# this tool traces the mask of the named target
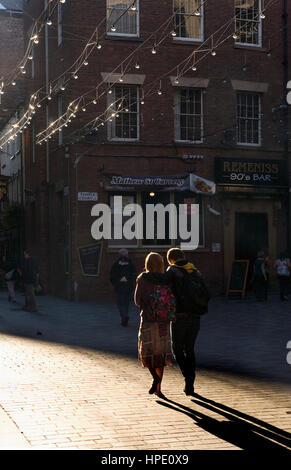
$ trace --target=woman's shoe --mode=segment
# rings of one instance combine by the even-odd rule
[[[150,394],[156,393],[156,389],[158,384],[159,384],[160,380],[156,379],[154,379],[152,385],[152,386],[149,391],[149,395]]]
[[[160,391],[159,392],[155,392],[155,395],[162,399],[166,399],[165,395]]]

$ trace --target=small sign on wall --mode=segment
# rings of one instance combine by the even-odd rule
[[[212,243],[212,252],[221,252],[221,243],[217,242],[213,242],[215,243]]]
[[[78,192],[78,201],[97,201],[98,199],[98,193],[96,192]]]

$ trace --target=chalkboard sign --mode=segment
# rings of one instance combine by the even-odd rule
[[[81,266],[83,273],[83,275],[88,276],[98,276],[99,274],[100,265],[102,250],[102,242],[93,245],[81,247],[78,248],[79,257]]]
[[[247,277],[249,266],[249,260],[234,260],[232,263],[231,270],[229,275],[227,291],[227,297],[231,293],[241,293],[243,299],[245,293],[246,287]]]

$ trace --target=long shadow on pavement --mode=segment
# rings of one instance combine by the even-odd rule
[[[221,439],[230,443],[243,450],[263,449],[268,450],[286,451],[291,449],[291,435],[287,432],[280,429],[265,422],[231,408],[205,398],[199,395],[195,395],[201,401],[193,400],[193,402],[224,417],[228,421],[219,421],[205,414],[176,402],[167,398],[163,401],[157,400],[158,404],[184,414],[192,418],[199,427]]]

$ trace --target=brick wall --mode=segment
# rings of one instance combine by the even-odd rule
[[[145,44],[128,72],[137,73],[133,66],[136,59],[140,64],[139,74],[146,74],[145,89],[159,77],[165,75],[162,81],[163,94],[159,97],[156,92],[145,98],[145,104],[141,106],[142,120],[139,142],[108,142],[106,126],[84,142],[70,145],[67,152],[64,146],[58,147],[57,136],[49,141],[49,176],[47,172],[47,158],[45,145],[36,147],[36,162],[32,164],[31,151],[31,130],[26,134],[26,185],[36,193],[39,234],[35,247],[41,262],[44,277],[48,287],[59,295],[70,292],[70,296],[74,298],[74,285],[78,284],[78,298],[95,298],[112,292],[108,282],[109,269],[116,255],[115,251],[103,249],[101,276],[96,279],[82,276],[76,247],[92,243],[90,228],[92,221],[89,203],[75,203],[77,188],[82,191],[98,191],[100,202],[108,202],[108,195],[100,185],[100,170],[124,174],[141,175],[178,174],[192,171],[206,178],[214,180],[214,157],[247,158],[283,158],[281,111],[271,110],[284,102],[282,32],[281,5],[279,1],[267,14],[263,24],[263,48],[234,47],[234,41],[231,37],[218,49],[215,57],[209,56],[201,62],[197,72],[190,71],[185,75],[190,78],[197,77],[209,79],[209,85],[203,92],[204,108],[204,129],[205,139],[203,144],[174,143],[173,96],[177,88],[172,86],[169,76],[176,73],[175,66],[199,46],[173,40],[169,35],[159,48],[156,55],[151,54],[152,42],[146,42],[149,33],[157,29],[171,14],[171,1],[141,2],[140,23],[141,36],[136,40],[114,39],[109,36],[102,38],[102,49],[94,51],[89,58],[89,65],[80,69],[78,80],[72,80],[62,95],[64,111],[69,103],[101,82],[101,72],[112,72],[138,45]],[[51,82],[68,69],[78,56],[98,23],[100,37],[104,32],[105,2],[71,0],[62,6],[63,15],[62,44],[57,44],[56,14],[53,15],[53,26],[49,28],[49,81]],[[268,90],[262,98],[262,145],[258,148],[237,147],[235,140],[236,93],[230,80],[268,83]],[[205,250],[195,253],[193,259],[210,280],[210,284],[216,292],[222,292],[224,278],[223,253],[211,253],[211,242],[221,242],[223,251],[223,220],[206,213],[207,230],[205,234],[206,244]],[[209,37],[213,32],[233,16],[233,1],[227,0],[217,10],[217,1],[208,0],[205,5],[205,38]],[[104,95],[95,106],[88,106],[85,113],[80,112],[68,129],[63,131],[64,139],[75,129],[80,128],[106,108],[108,98]],[[45,70],[44,42],[42,38],[35,55],[36,78],[29,81],[27,96],[44,84]],[[72,259],[71,272],[66,275],[62,273],[64,243],[69,244]],[[36,134],[46,127],[45,106],[41,107],[35,118]],[[205,159],[188,164],[180,158],[185,154],[202,154]],[[49,120],[57,119],[57,96],[49,102]],[[36,17],[40,7],[39,1],[32,1],[26,6],[28,14]],[[137,251],[132,255],[139,270],[142,268],[145,252]],[[70,189],[70,200],[65,196],[61,204],[59,192],[67,185]],[[97,157],[85,157],[74,167],[76,154],[86,152]],[[225,141],[224,129],[231,129],[233,139]],[[223,203],[217,195],[214,202],[219,211]],[[65,226],[60,227],[61,213],[65,214]],[[27,241],[31,239],[29,223],[27,229]],[[62,244],[62,232],[67,240]],[[65,153],[69,153],[70,158],[65,160]],[[99,91],[106,91],[106,84]],[[26,30],[29,27],[26,14]],[[66,231],[70,229],[71,239]]]

